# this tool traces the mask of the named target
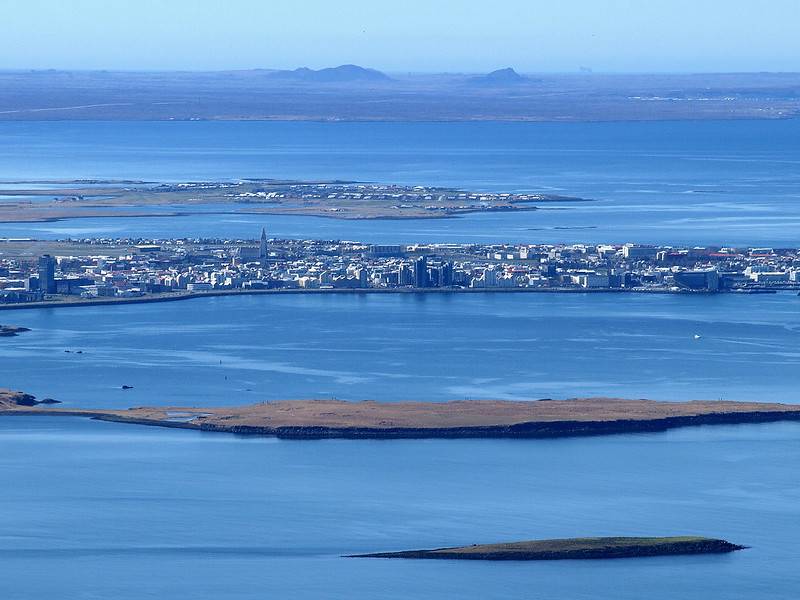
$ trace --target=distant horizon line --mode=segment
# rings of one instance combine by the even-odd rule
[[[289,72],[299,69],[310,69],[316,71],[327,69],[333,69],[345,66],[355,66],[387,74],[403,76],[432,76],[436,75],[465,76],[481,75],[504,69],[512,69],[522,75],[550,76],[577,75],[619,75],[638,76],[676,75],[800,75],[800,67],[796,70],[599,70],[583,67],[572,70],[527,71],[508,65],[486,70],[405,70],[382,69],[351,63],[343,63],[324,67],[315,68],[304,66],[283,68],[279,67],[203,68],[170,68],[166,69],[150,68],[119,68],[115,67],[99,68],[39,67],[0,67],[0,73],[155,73],[209,73],[254,72],[258,71],[271,72]]]

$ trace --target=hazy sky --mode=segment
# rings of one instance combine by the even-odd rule
[[[602,71],[800,71],[800,0],[263,0],[0,0],[0,68],[168,69],[289,68],[305,65],[315,68],[351,62],[390,71],[482,71],[510,65],[521,71],[576,71],[581,65]]]

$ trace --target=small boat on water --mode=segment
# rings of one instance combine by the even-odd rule
[[[695,334],[693,337],[693,339],[697,340],[701,339],[702,336],[698,334]]]

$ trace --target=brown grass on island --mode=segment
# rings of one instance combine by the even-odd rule
[[[196,418],[203,422],[230,425],[240,424],[261,427],[355,427],[378,428],[443,428],[476,427],[519,424],[531,422],[584,421],[592,422],[634,419],[654,419],[722,413],[726,414],[759,411],[800,412],[800,406],[780,404],[709,401],[673,402],[608,398],[590,398],[563,400],[507,401],[471,400],[444,402],[382,402],[370,401],[352,402],[332,400],[280,401],[237,407],[213,408],[138,408],[123,412],[154,419],[168,419],[167,414],[178,411],[206,413]]]
[[[555,437],[571,435],[592,435],[639,431],[656,431],[691,425],[800,420],[800,405],[750,402],[715,401],[674,402],[609,398],[589,398],[585,399],[522,401],[389,402],[321,400],[277,401],[237,407],[140,407],[122,410],[56,408],[35,408],[34,413],[79,415],[107,420],[173,427],[302,438],[331,437]],[[4,408],[7,415],[20,409],[7,401]]]

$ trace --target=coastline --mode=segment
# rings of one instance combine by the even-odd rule
[[[650,289],[597,288],[507,288],[494,287],[490,288],[364,288],[310,289],[215,290],[199,292],[182,292],[126,298],[111,298],[79,299],[59,301],[47,300],[40,302],[0,303],[0,310],[17,310],[30,309],[135,304],[169,302],[209,297],[259,295],[329,294],[348,295],[383,294],[433,294],[446,295],[453,294],[512,293],[581,294],[665,294],[688,295],[743,294],[771,294],[785,290],[765,289],[755,289],[743,291],[723,291]]]
[[[387,220],[391,221],[456,219],[469,214],[503,212],[530,212],[544,209],[537,206],[483,209],[464,209],[439,212],[417,213],[402,215],[381,214],[372,216],[366,215],[349,216],[345,214],[333,212],[262,209],[255,208],[234,210],[196,211],[184,209],[168,212],[134,212],[128,213],[120,212],[86,213],[85,209],[102,209],[106,206],[85,204],[81,208],[84,212],[54,216],[40,216],[34,215],[29,218],[0,216],[0,224],[28,224],[55,223],[67,220],[90,218],[92,219],[181,217],[213,215],[224,215],[229,216],[244,215],[291,216],[312,217],[345,221],[374,221]],[[565,198],[561,200],[550,200],[541,202],[592,202],[592,199],[579,199]],[[145,209],[148,205],[144,204],[136,208]],[[27,210],[38,210],[35,208]]]

